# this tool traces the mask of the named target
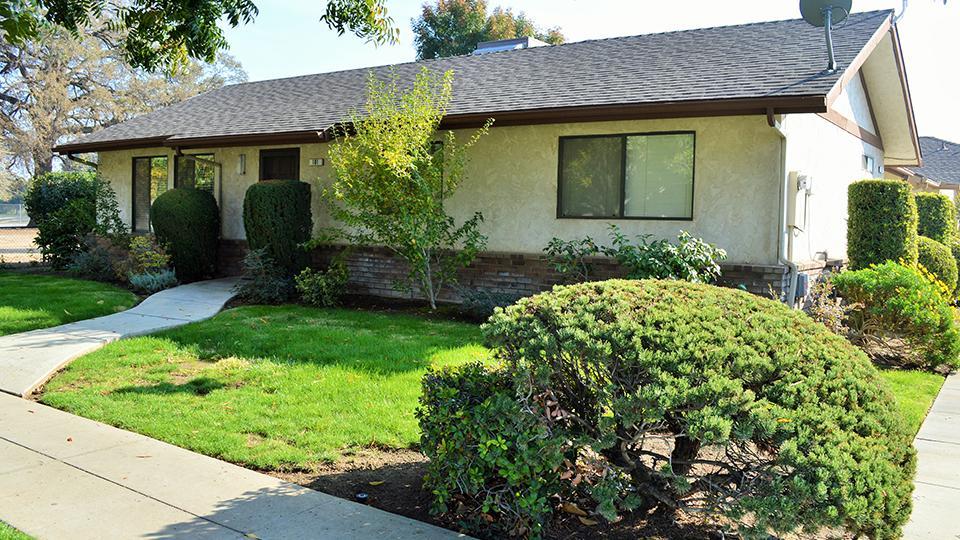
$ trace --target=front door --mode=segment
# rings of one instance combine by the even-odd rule
[[[260,169],[259,180],[299,180],[300,148],[290,148],[286,149],[260,150]]]

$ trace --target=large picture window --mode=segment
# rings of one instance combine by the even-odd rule
[[[691,132],[674,133],[634,134],[603,136],[561,137],[560,143],[558,218],[625,218],[691,220],[693,215],[693,202],[695,135]]]
[[[175,161],[174,187],[179,188],[195,188],[213,193],[216,172],[215,166],[210,163],[214,160],[214,154],[196,154],[188,156],[176,156]]]
[[[150,232],[150,208],[157,196],[166,191],[168,179],[168,157],[163,156],[159,157],[138,157],[133,159],[133,230],[137,232]]]

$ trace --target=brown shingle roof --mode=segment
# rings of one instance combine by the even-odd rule
[[[472,56],[464,56],[263,81],[226,86],[83,137],[57,149],[61,151],[94,150],[124,141],[133,147],[154,144],[185,145],[206,138],[323,131],[343,119],[348,111],[362,105],[368,72],[384,77],[393,69],[402,80],[411,80],[420,67],[455,71],[454,98],[448,111],[448,119],[491,116],[520,111],[530,114],[547,110],[573,110],[593,107],[658,106],[670,104],[766,100],[772,105],[789,103],[820,106],[847,66],[890,17],[890,10],[852,14],[834,33],[836,55],[841,68],[837,73],[823,73],[826,62],[823,32],[799,19],[596,40]]]

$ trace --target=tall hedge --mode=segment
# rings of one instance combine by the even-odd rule
[[[918,213],[918,234],[948,245],[957,234],[957,218],[954,203],[945,195],[937,193],[916,193],[915,197]]]
[[[958,278],[958,267],[950,247],[933,239],[920,235],[918,239],[918,262],[922,265],[942,282],[951,294],[956,289]]]
[[[309,240],[312,232],[311,197],[310,184],[293,180],[271,180],[257,183],[249,187],[245,196],[243,208],[243,217],[247,240],[251,250],[266,249],[268,254],[287,275],[292,276],[303,270],[308,262],[308,253],[299,246]]]
[[[890,260],[914,264],[917,260],[917,237],[918,215],[915,199],[908,183],[898,180],[885,180],[871,179],[852,183],[848,189],[848,241],[847,252],[851,269],[860,269]]]
[[[209,192],[192,188],[177,188],[165,192],[156,198],[150,212],[152,225],[158,241],[169,249],[173,265],[178,279],[184,282],[194,281],[212,276],[216,269],[216,259],[220,229],[219,211],[215,198]]]

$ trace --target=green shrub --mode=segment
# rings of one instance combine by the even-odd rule
[[[650,241],[650,235],[638,235],[635,242],[631,242],[615,225],[610,225],[610,234],[612,247],[604,250],[607,255],[616,259],[627,270],[627,277],[634,279],[671,279],[688,281],[696,283],[712,283],[721,275],[720,262],[726,259],[726,252],[684,231],[679,233],[677,244],[661,239]]]
[[[559,491],[560,474],[557,470],[563,462],[563,439],[554,436],[536,415],[524,410],[514,391],[511,377],[504,373],[489,370],[478,362],[453,369],[428,372],[423,381],[423,389],[417,414],[421,431],[421,449],[429,459],[423,487],[434,496],[432,508],[433,513],[452,514],[468,532],[490,538],[504,538],[510,536],[539,536],[551,515],[553,503],[550,498]]]
[[[156,198],[151,208],[151,221],[157,240],[169,250],[176,276],[180,281],[189,282],[209,277],[215,273],[220,229],[219,212],[215,198],[209,192],[192,188],[177,188],[165,192]]]
[[[542,412],[554,430],[579,446],[581,456],[596,455],[592,468],[603,470],[603,482],[579,487],[596,502],[595,514],[614,520],[619,509],[677,509],[727,517],[741,535],[766,538],[767,533],[837,527],[878,539],[896,538],[910,513],[915,458],[911,435],[879,373],[862,352],[809,317],[778,302],[733,289],[669,280],[613,280],[558,287],[497,312],[483,328],[486,339],[518,381],[517,396],[544,396],[546,407],[527,402],[528,409]]]
[[[922,265],[941,281],[951,293],[956,289],[958,277],[957,263],[953,256],[950,248],[946,245],[925,236],[918,236],[918,262]]]
[[[955,262],[958,266],[958,285],[960,285],[960,237],[954,237],[948,245],[949,246]]]
[[[291,180],[270,180],[251,185],[246,192],[243,208],[243,217],[247,240],[251,250],[266,249],[272,260],[289,276],[294,276],[306,267],[308,260],[308,253],[300,246],[309,241],[312,228],[310,184]]]
[[[862,270],[843,272],[831,278],[837,290],[851,308],[848,314],[848,325],[851,329],[851,338],[873,356],[888,360],[892,357],[905,364],[919,364],[932,369],[944,364],[957,366],[960,352],[960,333],[957,329],[952,308],[949,304],[949,292],[936,283],[933,276],[924,275],[923,270],[907,267],[891,261]]]
[[[318,307],[331,307],[337,305],[345,292],[347,283],[349,279],[349,271],[344,261],[338,258],[333,261],[326,270],[321,271],[306,268],[295,277],[296,288],[305,303]]]
[[[115,265],[115,271],[118,279],[126,281],[132,274],[155,274],[170,268],[170,257],[152,235],[141,235],[131,238],[125,257]]]
[[[917,262],[917,228],[918,220],[917,205],[908,183],[898,180],[883,180],[871,179],[852,183],[848,189],[848,203],[847,252],[850,268],[856,270],[888,261],[904,261],[907,265]]]
[[[945,195],[937,193],[916,193],[915,197],[918,213],[918,234],[932,239],[938,242],[949,245],[957,234],[957,217],[953,201]]]
[[[108,182],[101,179],[94,173],[72,172],[46,173],[33,179],[28,187],[24,200],[27,212],[38,230],[35,242],[46,260],[55,268],[63,268],[71,262],[74,256],[86,249],[85,239],[90,234],[120,240],[127,232],[120,218],[116,197]]]
[[[284,271],[275,263],[265,249],[250,250],[242,261],[243,278],[234,288],[237,298],[246,303],[253,304],[279,304],[287,302],[294,296],[295,290],[294,279],[286,275]]]
[[[126,252],[105,239],[101,239],[91,234],[84,241],[84,246],[82,250],[72,255],[70,262],[65,269],[70,275],[81,278],[99,281],[110,282],[117,280],[114,268],[115,264],[126,256]]]
[[[587,260],[600,254],[601,249],[591,237],[587,236],[581,239],[567,241],[556,237],[552,238],[543,250],[548,263],[566,282],[575,283],[589,281],[593,270],[593,265]]]
[[[173,287],[177,285],[177,280],[174,272],[169,269],[165,268],[160,270],[129,274],[127,278],[131,287],[137,292],[147,294],[151,294]]]
[[[461,302],[459,312],[471,319],[480,322],[486,321],[495,311],[498,307],[503,308],[512,304],[524,296],[519,294],[500,292],[480,287],[465,287],[457,286],[456,290]]]

